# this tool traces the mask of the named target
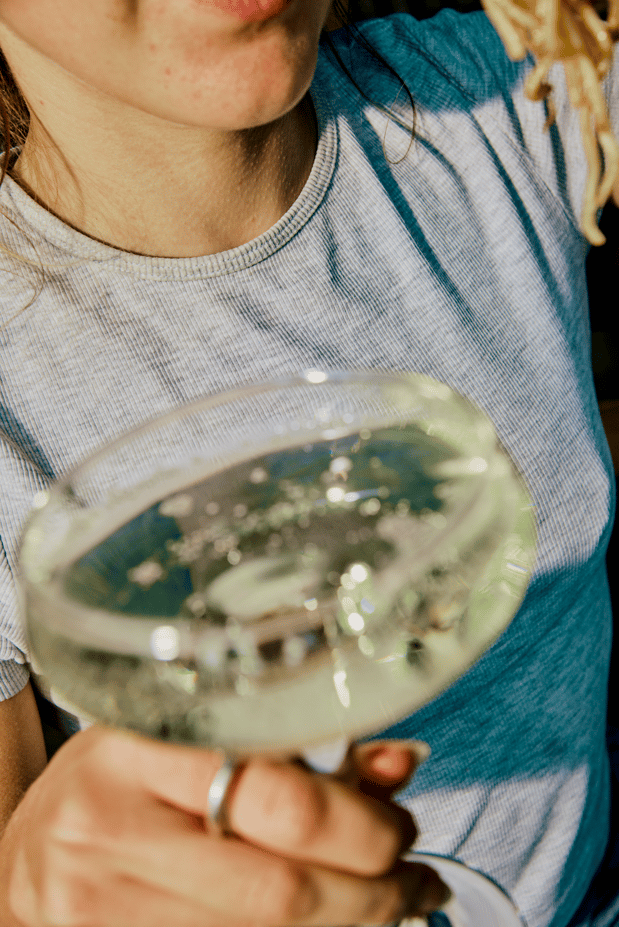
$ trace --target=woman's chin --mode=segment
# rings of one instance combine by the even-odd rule
[[[203,87],[198,79],[188,88],[187,82],[182,82],[176,87],[168,85],[166,93],[159,93],[151,98],[149,93],[139,108],[170,122],[220,131],[238,131],[269,125],[286,116],[296,108],[306,96],[314,76],[317,54],[300,66],[298,60],[292,69],[289,62],[282,61],[279,71],[275,65],[256,67],[240,80],[238,74],[222,74],[213,81],[211,75]],[[212,85],[222,89],[214,94],[209,91]]]

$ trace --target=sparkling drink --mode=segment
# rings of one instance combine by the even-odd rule
[[[533,558],[534,536],[531,507],[524,486],[481,415],[457,396],[454,423],[444,416],[444,403],[456,395],[427,378],[382,378],[360,375],[342,406],[337,377],[321,387],[299,378],[293,405],[282,409],[282,395],[260,398],[261,421],[244,412],[214,433],[211,405],[182,428],[146,428],[129,454],[122,441],[85,473],[42,501],[25,535],[22,552],[28,631],[41,686],[78,714],[177,742],[216,745],[236,753],[289,753],[339,737],[357,737],[386,727],[433,697],[474,662],[504,628],[522,598]],[[416,385],[415,405],[410,402],[412,379]],[[233,441],[213,440],[224,431]],[[209,453],[195,453],[206,442]]]

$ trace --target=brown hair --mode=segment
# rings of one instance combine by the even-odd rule
[[[0,185],[8,172],[11,150],[12,145],[23,145],[27,136],[30,122],[30,113],[24,98],[14,78],[5,56],[0,47],[0,116],[2,120],[2,124],[4,143],[4,155],[0,177]]]
[[[2,130],[4,150],[0,175],[0,186],[7,174],[12,175],[9,167],[11,156],[11,149],[16,146],[21,147],[25,142],[30,127],[30,113],[24,97],[19,88],[1,48],[0,49],[0,118],[2,122]],[[0,330],[33,304],[44,287],[46,264],[41,260],[35,260],[22,254],[18,254],[0,243],[0,253],[12,258],[11,271],[16,278],[21,278],[34,289],[30,301],[0,325]],[[23,229],[19,228],[12,218],[1,212],[1,216],[17,228],[27,238]],[[32,272],[27,275],[23,271],[25,266]],[[36,254],[36,247],[32,241],[28,240]],[[36,284],[32,281],[36,276]]]

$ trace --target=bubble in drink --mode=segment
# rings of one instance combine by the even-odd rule
[[[77,512],[70,530],[73,554],[65,561],[58,547],[27,591],[28,625],[32,650],[61,699],[81,715],[177,742],[221,746],[232,751],[284,753],[341,736],[357,737],[391,725],[459,675],[503,628],[505,614],[522,595],[522,569],[527,572],[529,552],[518,548],[518,521],[529,504],[503,455],[483,467],[478,456],[469,467],[456,450],[413,425],[357,431],[285,450],[272,450],[216,471],[161,498],[153,487],[151,504],[136,513],[127,498],[109,504],[104,525],[99,511],[96,530]]]

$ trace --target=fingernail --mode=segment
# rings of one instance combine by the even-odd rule
[[[431,754],[431,748],[429,744],[425,742],[421,741],[414,741],[410,743],[414,746],[414,750],[418,760],[418,764],[420,765],[428,759]]]
[[[414,757],[417,765],[418,766],[427,760],[431,753],[431,749],[428,743],[420,740],[410,740],[404,739],[398,740],[394,739],[379,742],[389,745],[398,746],[403,748],[410,752]]]
[[[431,749],[429,745],[422,741],[403,740],[399,741],[393,741],[390,743],[403,748],[408,752],[411,759],[411,765],[408,774],[403,778],[398,787],[399,791],[405,789],[410,783],[416,774],[419,768],[427,759],[430,755]]]

